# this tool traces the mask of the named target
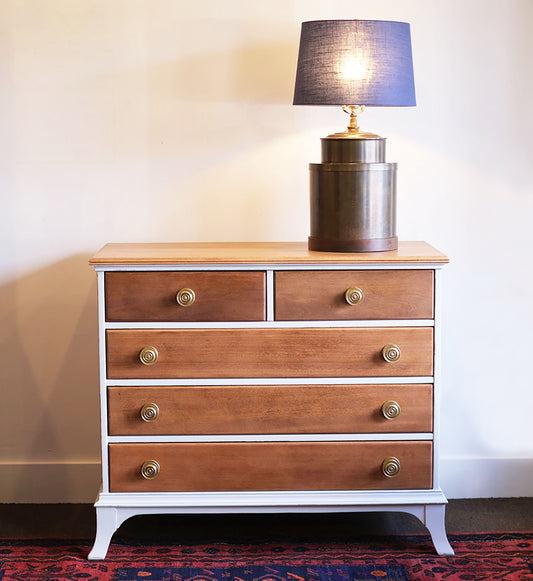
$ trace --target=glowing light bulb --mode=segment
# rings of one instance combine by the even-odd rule
[[[339,69],[339,75],[342,79],[347,80],[359,80],[364,79],[367,75],[367,66],[365,61],[361,59],[352,59],[341,62]]]

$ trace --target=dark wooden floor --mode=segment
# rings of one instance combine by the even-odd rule
[[[134,538],[172,539],[177,543],[212,541],[247,541],[262,542],[270,540],[290,540],[303,541],[326,539],[345,539],[365,535],[425,532],[425,528],[413,516],[397,513],[257,515],[167,515],[133,517],[125,522],[118,531],[122,534]],[[79,504],[41,505],[17,504],[0,504],[0,537],[23,538],[93,538],[95,531],[95,515],[93,505]],[[488,499],[452,500],[448,503],[446,518],[447,532],[533,531],[533,498],[515,498],[511,499]]]

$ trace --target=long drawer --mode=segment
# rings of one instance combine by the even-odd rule
[[[111,492],[189,491],[318,490],[383,489],[426,489],[432,487],[432,443],[427,441],[388,442],[291,442],[273,443],[113,444],[109,445],[110,477]]]
[[[155,387],[131,386],[126,387],[112,386],[108,388],[109,435],[238,434],[354,433],[432,432],[432,384],[403,384],[399,385],[307,385]]]
[[[118,272],[106,273],[105,280],[106,302],[106,320],[114,322],[142,321],[161,322],[235,321],[261,321],[265,319],[265,273],[260,271],[256,272],[226,272]]]
[[[360,271],[280,271],[275,273],[275,319],[280,320],[347,320],[430,319],[434,316],[433,279],[433,270],[378,270]]]
[[[145,379],[169,378],[312,377],[430,376],[433,372],[433,329],[429,327],[390,327],[386,328],[285,328],[239,329],[107,330],[107,374],[110,379],[134,378]],[[394,362],[386,359],[385,351],[389,359],[398,358]]]

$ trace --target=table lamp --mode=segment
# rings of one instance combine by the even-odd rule
[[[351,116],[347,130],[321,139],[322,163],[310,163],[310,210],[311,232],[309,238],[309,249],[319,251],[357,252],[395,250],[398,245],[396,230],[396,176],[397,164],[385,162],[385,137],[360,131],[356,117],[367,106],[412,106],[416,105],[409,24],[400,22],[364,20],[322,20],[302,23],[293,105],[338,105]]]

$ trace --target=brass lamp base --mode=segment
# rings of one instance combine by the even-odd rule
[[[308,248],[313,251],[332,252],[370,252],[394,250],[398,249],[398,237],[380,239],[376,238],[370,239],[345,240],[323,239],[309,236],[308,241]]]
[[[310,164],[310,206],[311,228],[308,245],[310,250],[333,252],[369,252],[393,250],[399,246],[396,231],[396,178],[397,164],[385,162],[385,139],[375,134],[360,132],[355,120],[352,107],[351,123],[346,132],[334,134],[322,139],[322,163]]]

